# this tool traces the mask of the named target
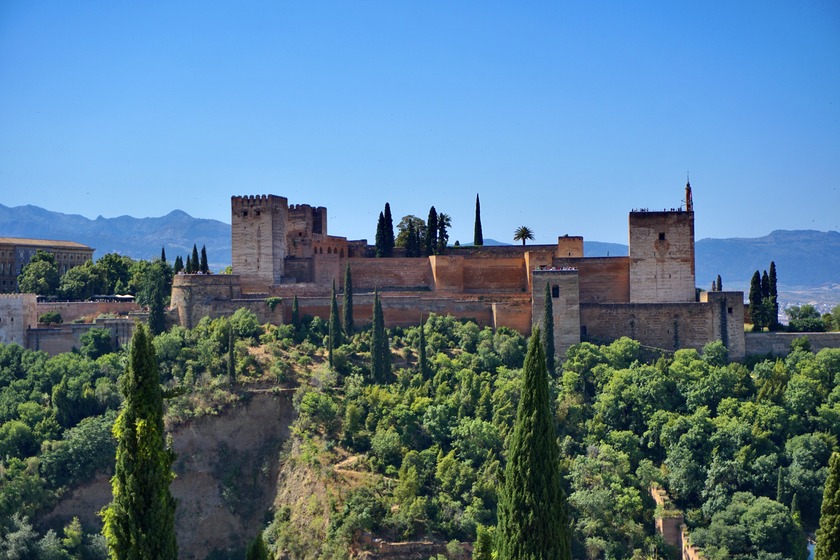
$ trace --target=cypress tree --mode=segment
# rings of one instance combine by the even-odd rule
[[[479,194],[476,195],[475,213],[474,240],[473,244],[476,246],[483,246],[483,235],[481,221],[480,211],[480,207]]]
[[[384,225],[385,257],[393,257],[393,250],[395,246],[395,241],[393,221],[389,203],[386,202],[384,213]]]
[[[293,299],[291,314],[291,322],[294,327],[295,331],[299,330],[300,323],[299,304],[297,295],[295,295]]]
[[[203,245],[201,250],[200,271],[204,274],[209,274],[209,268],[206,250],[206,246]]]
[[[819,524],[819,528],[816,533],[816,543],[814,560],[840,560],[840,453],[834,452],[830,458],[828,476],[825,484]]]
[[[333,282],[331,295],[330,314],[328,324],[329,345],[328,349],[329,365],[333,366],[333,350],[342,344],[340,319],[339,315],[336,295],[335,282]]]
[[[436,251],[437,243],[438,224],[436,208],[433,205],[430,209],[426,226],[425,249],[425,254],[428,256],[434,255]]]
[[[418,356],[419,354],[418,365],[419,371],[423,378],[427,378],[428,368],[426,349],[425,330],[425,324],[421,317],[419,329]]]
[[[779,309],[777,285],[777,274],[775,262],[771,260],[769,275],[769,288],[771,301],[773,310],[771,320],[771,328],[775,330],[779,325],[778,321]]]
[[[179,254],[175,259],[173,266],[173,274],[177,275],[180,272],[184,269],[184,264],[181,256]]]
[[[391,360],[389,343],[387,333],[384,324],[384,318],[378,291],[376,291],[374,302],[370,349],[371,355],[371,376],[374,383],[383,383],[387,381],[391,373]]]
[[[764,270],[761,279],[761,294],[763,299],[770,298],[770,285],[769,276],[767,270]]]
[[[255,539],[250,543],[246,553],[246,560],[269,560],[270,553],[263,539],[262,533],[259,533]]]
[[[416,229],[412,223],[409,223],[407,231],[406,250],[406,257],[416,257],[420,256],[419,245],[419,241]]]
[[[571,559],[569,522],[559,463],[560,456],[555,437],[555,429],[550,403],[548,378],[545,366],[545,357],[540,339],[540,330],[537,326],[532,332],[523,369],[523,384],[505,469],[504,482],[499,495],[496,541],[497,559],[503,560],[560,559]]]
[[[343,329],[346,337],[352,337],[354,330],[353,305],[353,289],[351,272],[349,262],[346,262],[344,281],[343,306]]]
[[[749,295],[749,312],[754,325],[752,330],[761,330],[762,324],[761,320],[762,310],[761,276],[757,269],[751,279]]]
[[[156,279],[151,291],[149,303],[149,310],[148,323],[151,334],[154,336],[158,335],[165,331],[164,297],[161,286],[157,285],[163,280]]]
[[[193,263],[191,258],[189,254],[188,254],[186,259],[185,270],[186,274],[191,274],[195,272],[193,267]]]
[[[717,275],[716,281],[715,288],[718,292],[722,291],[722,279],[720,275]]]
[[[227,359],[228,375],[231,386],[233,386],[236,382],[235,344],[235,340],[233,327],[229,323],[228,328],[228,354]]]
[[[176,456],[164,441],[163,400],[154,348],[146,327],[138,323],[130,345],[128,369],[121,380],[121,389],[125,399],[122,410],[113,427],[113,433],[117,441],[115,469],[112,484],[113,500],[102,512],[104,524],[103,529],[111,558],[117,560],[176,559],[178,555],[174,524],[175,501],[168,488],[175,474],[170,470]]]
[[[200,262],[198,252],[195,243],[192,250],[192,273],[196,273],[200,271]]]
[[[377,258],[386,257],[386,244],[385,221],[384,214],[380,212],[377,224],[377,228],[375,238],[375,252]]]
[[[551,288],[548,282],[545,285],[545,296],[543,322],[542,323],[543,342],[545,350],[546,366],[548,373],[552,377],[556,374],[555,369],[554,321],[553,320],[553,306]]]
[[[165,247],[162,247],[160,260],[165,263],[166,262],[166,258]]]

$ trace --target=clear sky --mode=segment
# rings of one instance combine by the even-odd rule
[[[423,1],[266,2],[154,1],[149,2],[1,0],[0,5],[0,203],[10,206],[29,204],[87,217],[160,216],[176,209],[230,223],[230,195],[278,194],[294,202],[329,207],[329,233],[373,241],[377,215],[389,201],[396,221],[407,213],[425,218],[431,205],[452,217],[451,241],[472,242],[475,194],[480,192],[484,237],[511,242],[514,229],[524,224],[535,231],[537,242],[552,243],[563,233],[594,240],[626,243],[628,210],[680,207],[687,171],[694,190],[697,237],[758,237],[776,229],[840,230],[840,4],[837,0],[702,2],[445,2]]]

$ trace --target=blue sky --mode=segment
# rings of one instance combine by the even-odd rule
[[[586,239],[627,243],[627,213],[632,207],[669,208],[681,205],[687,171],[694,189],[697,237],[757,237],[776,229],[840,230],[840,4],[836,0],[707,2],[197,2],[29,1],[0,1],[0,203],[9,206],[29,204],[85,216],[160,216],[174,210],[230,222],[230,195],[277,193],[295,202],[329,207],[329,233],[373,240],[377,215],[388,200],[396,220],[408,213],[426,218],[430,205],[452,216],[451,241],[471,242],[475,194],[480,192],[484,236],[510,242],[516,226],[529,225],[539,242],[553,243],[559,234],[583,235]]]

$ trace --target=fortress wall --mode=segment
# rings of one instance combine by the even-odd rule
[[[429,258],[349,258],[354,289],[361,291],[388,288],[419,289],[430,290],[435,285]]]
[[[581,303],[581,328],[588,337],[609,341],[625,336],[635,339],[643,344],[673,351],[682,348],[694,348],[699,350],[708,342],[714,340],[713,315],[712,305],[701,303],[620,304],[585,304]]]
[[[707,303],[712,309],[712,340],[720,340],[728,347],[730,359],[737,360],[743,359],[746,351],[744,333],[744,313],[743,292],[722,292],[701,292],[700,297],[701,303]]]
[[[464,257],[460,256],[450,256],[433,256],[429,257],[434,280],[434,291],[462,293],[464,289]]]
[[[337,291],[343,290],[343,274],[344,270],[338,254],[328,254],[324,253],[313,257],[313,270],[314,282],[319,285],[324,286],[330,289],[335,281]]]
[[[135,318],[119,318],[117,319],[98,319],[91,323],[66,323],[55,327],[30,329],[27,334],[27,349],[44,351],[52,356],[65,352],[69,352],[76,348],[82,348],[81,338],[90,328],[103,328],[110,331],[112,343],[115,348],[124,347],[131,341],[135,328]]]
[[[494,246],[490,245],[478,246],[472,246],[448,247],[448,254],[467,257],[472,259],[485,258],[522,258],[526,252],[541,253],[548,255],[547,259],[554,257],[557,249],[557,245],[519,245],[502,245]]]
[[[33,294],[0,294],[0,343],[7,344],[15,343],[21,346],[26,346],[26,334],[27,328],[36,326],[37,319],[36,308],[37,295]]]
[[[142,308],[137,304],[133,302],[43,302],[36,304],[36,318],[41,315],[48,312],[57,312],[61,314],[62,320],[66,323],[86,317],[95,317],[102,314],[127,315],[129,313],[138,311]]]
[[[794,333],[768,332],[766,333],[745,333],[745,355],[772,354],[778,356],[783,356],[789,353],[791,344],[795,339],[805,337],[809,340],[813,353],[825,348],[840,348],[840,332],[820,333]]]
[[[555,258],[552,263],[556,268],[569,267],[577,268],[579,272],[580,299],[581,303],[628,303],[630,299],[630,262],[628,257],[587,257],[582,259],[572,258]]]
[[[386,326],[391,327],[417,325],[430,314],[451,315],[458,318],[475,320],[478,325],[494,327],[507,326],[526,334],[530,332],[531,322],[530,304],[527,298],[514,299],[493,303],[471,299],[432,297],[424,295],[394,295],[386,293],[380,297]],[[354,295],[353,320],[359,328],[364,328],[371,323],[374,295],[370,293]],[[329,317],[330,297],[298,297],[300,314],[320,317],[326,321]],[[283,304],[285,317],[291,317],[291,298],[285,298]],[[339,299],[339,309],[342,305]]]
[[[288,280],[292,280],[296,283],[312,282],[313,278],[313,263],[312,259],[306,258],[292,258],[286,260],[285,267],[284,282]]]
[[[518,257],[514,258],[496,258],[464,259],[464,292],[526,292],[528,284],[524,258]]]
[[[203,316],[218,317],[231,313],[242,305],[233,306],[234,301],[239,300],[242,296],[239,275],[196,275],[178,274],[173,279],[171,306],[178,309],[179,324],[188,328],[193,328]],[[258,300],[265,306],[264,299]]]

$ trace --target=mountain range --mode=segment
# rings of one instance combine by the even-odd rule
[[[179,209],[157,218],[136,218],[129,216],[91,219],[47,210],[33,205],[10,207],[0,204],[0,237],[17,237],[75,241],[95,248],[95,259],[111,251],[139,259],[159,257],[161,248],[165,248],[169,261],[179,255],[186,256],[195,244],[199,249],[206,245],[211,268],[218,270],[230,264],[231,248],[230,225],[217,220],[195,218]],[[706,288],[720,274],[726,289],[748,290],[750,279],[754,271],[768,269],[771,261],[776,262],[780,288],[792,290],[817,289],[840,293],[840,233],[834,231],[824,232],[809,230],[776,230],[765,236],[756,238],[701,239],[696,242],[696,280],[700,287]],[[622,244],[587,241],[584,248],[587,256],[626,256],[629,248]],[[497,241],[486,240],[495,244],[503,244]]]

